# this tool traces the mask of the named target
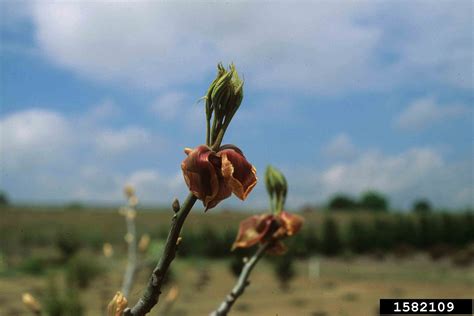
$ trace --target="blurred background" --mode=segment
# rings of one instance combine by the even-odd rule
[[[225,2],[5,1],[0,4],[0,315],[30,315],[21,295],[30,292],[41,305],[45,315],[101,315],[116,291],[120,289],[127,262],[127,225],[117,209],[128,202],[123,195],[124,184],[132,185],[137,193],[136,241],[145,240],[138,252],[138,272],[129,296],[132,303],[138,298],[164,242],[172,214],[169,206],[175,197],[183,199],[187,193],[180,169],[184,147],[193,147],[205,142],[204,104],[199,101],[215,76],[217,62],[234,63],[245,81],[243,102],[223,142],[237,144],[256,167],[261,180],[267,163],[282,169],[289,182],[287,209],[301,214],[307,220],[302,233],[285,241],[291,250],[284,257],[269,257],[258,265],[251,278],[252,283],[233,310],[232,315],[377,315],[378,298],[397,297],[467,298],[474,290],[474,220],[473,3],[469,1],[403,1]],[[247,252],[229,252],[241,218],[267,210],[268,200],[262,180],[244,203],[232,197],[204,215],[200,206],[193,210],[183,230],[183,240],[156,315],[207,315],[228,294]]]

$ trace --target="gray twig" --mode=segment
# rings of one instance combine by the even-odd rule
[[[158,302],[162,284],[165,276],[171,263],[175,257],[177,249],[178,243],[177,243],[182,227],[187,216],[194,205],[197,199],[192,193],[190,193],[177,213],[173,217],[171,226],[162,255],[158,263],[154,269],[150,278],[147,286],[143,295],[135,305],[131,308],[127,308],[124,312],[124,316],[139,316],[146,315]]]
[[[126,213],[125,215],[127,230],[128,258],[127,265],[122,285],[122,292],[125,297],[129,297],[129,294],[133,284],[135,274],[137,270],[137,244],[136,229],[135,220],[136,210],[132,207],[132,214]]]
[[[216,310],[211,313],[210,316],[223,316],[227,315],[230,310],[235,302],[243,293],[245,289],[250,283],[248,279],[252,270],[260,259],[265,253],[271,244],[271,242],[267,242],[259,246],[259,247],[255,253],[245,264],[241,272],[237,281],[230,293],[226,297]]]

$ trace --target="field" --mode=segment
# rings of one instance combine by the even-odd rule
[[[437,298],[471,298],[474,291],[474,270],[471,265],[457,266],[447,257],[434,261],[425,253],[418,251],[408,256],[401,258],[392,254],[341,255],[336,257],[312,256],[308,258],[300,258],[295,261],[296,277],[291,280],[289,289],[283,291],[273,273],[271,261],[276,258],[268,257],[258,265],[251,276],[251,283],[232,311],[230,315],[377,315],[378,299],[386,297]],[[85,315],[102,315],[107,303],[120,286],[126,263],[126,248],[123,239],[125,228],[123,218],[112,210],[58,210],[48,211],[39,209],[16,208],[2,210],[0,225],[3,269],[0,273],[0,315],[30,315],[21,302],[21,293],[28,292],[39,298],[46,298],[51,278],[55,278],[59,288],[63,287],[65,265],[61,263],[61,256],[52,239],[58,231],[79,232],[86,243],[79,251],[80,255],[95,261],[98,266],[107,267],[87,288],[79,290],[78,295],[85,308]],[[225,256],[213,259],[197,256],[178,256],[173,264],[171,280],[164,291],[160,305],[151,315],[206,315],[217,306],[231,288],[235,280],[229,269],[229,260]],[[183,229],[189,233],[205,225],[224,231],[233,228],[246,214],[234,212],[216,212],[205,214],[194,210]],[[137,224],[139,232],[149,232],[155,240],[162,238],[171,217],[170,213],[146,211],[139,214]],[[135,302],[149,275],[149,267],[144,267],[139,273],[129,301]],[[45,268],[33,273],[21,269],[33,257],[45,262]],[[307,224],[319,226],[322,217],[318,212],[305,214]],[[104,257],[101,251],[103,242],[112,242],[115,252],[112,258]],[[165,298],[172,285],[178,286],[179,295],[172,304],[167,303]],[[347,222],[349,216],[338,213],[337,222]],[[184,232],[183,244],[188,240]]]

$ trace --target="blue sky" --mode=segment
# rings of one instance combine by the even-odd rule
[[[214,76],[217,62],[234,62],[245,80],[245,99],[224,141],[238,145],[255,165],[261,178],[266,164],[271,163],[284,171],[290,184],[289,203],[291,207],[325,202],[335,192],[345,192],[355,196],[368,189],[377,189],[387,194],[395,208],[408,208],[415,198],[426,197],[437,207],[465,207],[474,204],[473,136],[473,5],[471,1],[387,1],[241,2],[235,3],[185,2],[22,2],[4,1],[0,3],[1,60],[0,113],[1,187],[14,201],[63,202],[75,200],[114,203],[121,201],[121,189],[125,183],[134,184],[143,202],[166,204],[175,196],[183,196],[186,192],[179,166],[184,155],[181,149],[198,145],[204,141],[203,104],[198,102]],[[264,207],[267,203],[262,181],[245,204],[233,198],[222,205],[252,208]]]

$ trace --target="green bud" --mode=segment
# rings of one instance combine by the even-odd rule
[[[208,127],[208,136],[205,142],[209,145],[212,145],[222,140],[223,135],[232,118],[240,106],[243,98],[243,82],[238,75],[234,65],[232,63],[226,71],[222,64],[219,64],[216,78],[211,84],[206,95],[206,116]],[[214,116],[213,122],[211,127],[211,117]]]
[[[269,165],[266,170],[265,177],[266,188],[268,193],[270,197],[271,206],[273,213],[277,213],[281,212],[284,206],[286,200],[287,192],[288,185],[286,179],[282,173],[277,169]]]

